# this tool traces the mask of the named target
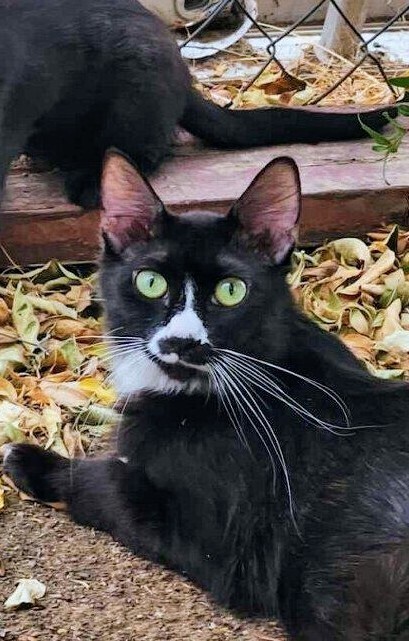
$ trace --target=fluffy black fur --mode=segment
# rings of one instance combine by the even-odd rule
[[[147,338],[179,308],[181,285],[187,273],[196,282],[197,312],[207,327],[212,346],[208,361],[223,359],[220,349],[230,349],[283,367],[335,390],[349,408],[352,431],[339,407],[323,391],[290,374],[278,371],[281,389],[322,419],[340,426],[331,431],[297,415],[292,408],[259,389],[258,396],[246,380],[246,360],[241,361],[239,377],[257,406],[261,407],[282,448],[289,475],[292,496],[291,501],[284,472],[275,455],[272,460],[245,412],[237,414],[248,448],[239,437],[213,388],[205,392],[164,394],[147,391],[128,401],[117,436],[118,458],[70,461],[28,445],[16,445],[8,453],[5,469],[19,487],[44,502],[65,501],[73,518],[79,523],[107,531],[132,550],[182,572],[211,593],[217,602],[241,612],[281,618],[293,639],[300,641],[407,641],[409,637],[409,397],[407,384],[381,381],[372,377],[337,338],[319,329],[295,308],[285,281],[285,264],[277,265],[277,250],[291,249],[291,235],[282,226],[296,224],[297,179],[293,165],[285,158],[268,166],[225,219],[208,213],[171,217],[129,166],[108,167],[104,180],[106,247],[102,260],[101,283],[109,329],[120,328],[120,334]],[[168,279],[169,291],[164,300],[149,301],[137,294],[132,283],[133,271],[149,267],[160,271]],[[245,280],[249,289],[246,300],[234,309],[221,308],[212,301],[213,286],[222,277],[233,274]],[[272,216],[271,204],[275,197],[283,209],[284,222]],[[179,371],[167,371],[171,379],[184,380]],[[271,187],[280,178],[286,185],[286,200],[281,186]],[[259,216],[248,216],[255,202]],[[264,219],[264,234],[259,233]]]
[[[324,110],[286,109],[282,108],[250,111],[227,111],[205,101],[192,89],[190,76],[171,35],[162,23],[135,0],[41,0],[0,0],[0,193],[10,160],[20,152],[45,159],[65,172],[67,193],[73,202],[90,207],[97,202],[102,156],[108,146],[116,146],[129,154],[144,173],[152,173],[169,152],[177,124],[214,144],[222,146],[246,146],[297,141],[312,142],[353,138],[365,135],[355,114],[330,114]],[[367,112],[364,122],[378,128],[384,122],[379,109]]]

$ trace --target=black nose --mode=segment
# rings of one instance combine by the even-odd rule
[[[167,354],[176,353],[180,359],[186,362],[199,365],[203,365],[207,362],[210,352],[210,345],[207,343],[204,344],[192,338],[185,338],[171,337],[173,338],[163,339],[159,341],[159,347],[162,354]]]

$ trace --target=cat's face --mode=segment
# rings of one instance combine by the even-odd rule
[[[168,214],[158,198],[129,162],[121,155],[109,153],[105,166],[102,189],[104,208],[102,221],[105,243],[101,274],[101,285],[109,329],[112,333],[114,382],[120,394],[126,395],[145,390],[161,392],[206,392],[209,388],[208,369],[219,349],[232,349],[247,353],[263,353],[263,341],[273,341],[271,323],[275,324],[275,337],[285,331],[284,316],[289,303],[282,272],[277,266],[287,257],[294,243],[294,231],[298,219],[300,198],[298,174],[295,165],[288,159],[275,160],[261,173],[238,201],[228,216],[196,211],[178,216]]]

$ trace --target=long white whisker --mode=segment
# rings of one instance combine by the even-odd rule
[[[228,354],[237,358],[247,359],[271,368],[277,371],[279,371],[304,381],[307,384],[320,390],[327,396],[332,399],[335,404],[340,408],[345,420],[346,426],[350,427],[350,414],[349,409],[343,400],[335,391],[321,383],[296,372],[260,359],[228,349],[219,349],[217,351]]]
[[[240,391],[243,399],[255,417],[263,420],[259,421],[267,428],[267,435],[279,459],[280,463],[285,465],[284,456],[277,438],[274,432],[272,431],[271,426],[266,417],[260,408],[256,408],[251,404],[252,399],[248,390],[243,386],[239,376],[230,369],[225,368],[225,373],[232,384],[236,387],[237,391]],[[250,396],[250,401],[247,399]]]
[[[224,383],[229,385],[230,391],[235,401],[240,409],[246,417],[256,432],[261,441],[264,446],[272,464],[273,470],[275,472],[275,463],[274,458],[266,441],[252,418],[239,398],[242,397],[243,399],[243,394],[241,389],[231,380],[227,373],[226,368],[223,368]],[[249,405],[248,401],[246,401],[246,405]],[[251,411],[254,413],[254,410]]]
[[[232,403],[228,393],[230,389],[229,384],[223,379],[223,371],[217,364],[213,364],[213,374],[216,390],[228,417],[237,433],[239,438],[248,451],[251,453],[251,449],[246,437],[235,407]]]
[[[144,341],[145,339],[139,336],[135,335],[124,335],[126,334],[121,335],[99,334],[94,334],[89,338],[97,338],[106,341],[115,342],[120,341],[124,339],[129,340],[135,340]]]
[[[100,358],[100,362],[104,362],[112,360],[116,357],[122,356],[134,351],[136,353],[141,352],[142,345],[130,345],[128,344],[114,349],[108,350],[108,353],[104,357]]]
[[[260,370],[258,367],[248,363],[241,363],[239,368],[237,361],[225,357],[227,363],[241,375],[245,374],[248,381],[283,403],[289,407],[295,413],[314,425],[327,430],[338,436],[345,435],[339,432],[346,431],[349,433],[355,428],[341,426],[325,421],[314,415],[306,408],[283,390],[274,383],[270,381],[264,370]]]
[[[264,428],[264,432],[272,446],[281,466],[283,472],[289,500],[289,507],[291,516],[295,524],[295,518],[293,506],[292,493],[289,475],[282,449],[277,437],[272,428],[265,415],[260,408],[255,408],[252,402],[252,398],[248,391],[243,386],[240,380],[236,374],[224,368],[225,377],[229,380],[232,386],[240,396],[243,401],[255,419],[259,422],[260,426]],[[273,463],[274,471],[275,469],[273,458],[264,438],[255,424],[253,420],[242,404],[243,410],[264,445]],[[241,404],[237,396],[235,401]]]

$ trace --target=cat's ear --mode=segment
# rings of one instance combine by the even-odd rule
[[[103,167],[101,183],[101,198],[102,202],[101,221],[101,230],[107,248],[116,253],[120,253],[129,245],[134,242],[146,241],[154,236],[162,216],[166,215],[163,203],[129,158],[115,149],[110,149],[106,154]]]
[[[273,160],[258,174],[244,193],[235,203],[229,215],[236,218],[240,240],[245,242],[249,247],[265,255],[276,264],[283,263],[295,245],[297,238],[297,226],[299,218],[301,205],[301,194],[299,173],[298,168],[294,160],[288,157],[280,157]]]

